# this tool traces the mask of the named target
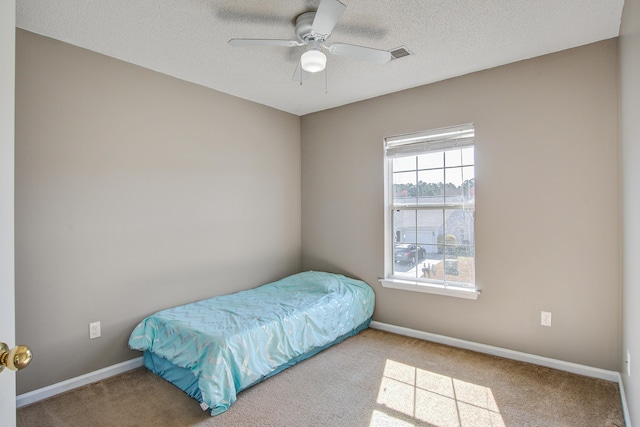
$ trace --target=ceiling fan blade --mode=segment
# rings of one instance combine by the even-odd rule
[[[338,0],[321,0],[317,10],[315,16],[311,29],[314,34],[321,36],[328,37],[347,7]]]
[[[228,43],[233,46],[274,46],[295,47],[304,45],[303,43],[293,40],[269,39],[230,39]]]
[[[388,62],[392,59],[392,54],[388,51],[365,47],[341,43],[335,43],[327,47],[331,53],[336,55],[360,59],[379,64],[384,64]]]

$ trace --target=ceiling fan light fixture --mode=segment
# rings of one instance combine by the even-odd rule
[[[326,55],[318,49],[310,49],[302,54],[301,59],[301,65],[302,69],[308,72],[313,73],[319,72],[324,70],[326,66]]]

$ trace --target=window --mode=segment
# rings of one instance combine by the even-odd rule
[[[387,195],[385,201],[385,241],[386,251],[385,279],[381,280],[383,286],[472,298],[478,298],[475,283],[475,238],[474,225],[475,209],[474,124],[458,126],[386,138],[385,144]]]

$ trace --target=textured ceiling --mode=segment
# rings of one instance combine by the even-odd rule
[[[461,75],[618,36],[624,0],[340,0],[348,7],[327,42],[340,42],[388,50],[404,45],[415,54],[383,65],[370,64],[356,59],[328,55],[327,71],[313,75],[301,85],[291,79],[304,47],[232,47],[227,43],[230,38],[262,38],[295,39],[293,20],[301,13],[316,8],[320,0],[181,0],[17,0],[17,26],[21,28],[252,101],[298,115],[302,115]]]

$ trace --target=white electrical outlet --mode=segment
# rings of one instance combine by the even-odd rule
[[[101,336],[101,328],[100,321],[96,322],[94,322],[89,324],[89,339],[93,339],[98,338]]]
[[[549,312],[541,311],[541,325],[544,326],[551,327],[551,322],[552,316],[551,312]]]
[[[626,369],[628,377],[629,376],[631,376],[631,371],[630,356],[630,352],[627,348],[626,355],[626,362],[625,360],[626,365]]]

